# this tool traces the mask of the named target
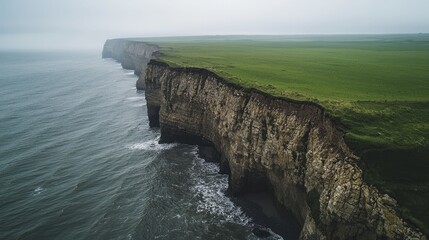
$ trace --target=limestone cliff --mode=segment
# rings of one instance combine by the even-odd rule
[[[164,63],[151,60],[146,70],[146,96],[150,126],[160,126],[162,142],[208,143],[213,145],[221,155],[221,168],[230,174],[230,188],[233,193],[239,194],[268,188],[272,189],[278,202],[291,210],[302,225],[301,239],[426,239],[422,234],[408,226],[396,213],[396,201],[387,195],[383,195],[375,188],[365,183],[358,163],[360,160],[345,143],[343,133],[337,129],[324,109],[315,104],[276,98],[253,89],[246,89],[228,82],[213,73],[203,69],[187,68],[173,68]]]
[[[135,70],[135,74],[139,76],[139,78],[136,84],[136,89],[144,89],[145,87],[144,75],[147,64],[152,58],[154,52],[158,51],[158,47],[154,45],[141,42],[142,41],[137,41],[121,39],[110,39],[112,40],[107,40],[104,46],[102,54],[102,58],[112,58],[120,62],[124,69]]]

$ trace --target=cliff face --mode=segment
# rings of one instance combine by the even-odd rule
[[[230,174],[230,188],[233,193],[238,194],[270,188],[274,193],[278,203],[292,210],[302,225],[301,239],[426,239],[423,235],[412,229],[395,213],[396,201],[363,182],[362,170],[358,166],[359,159],[344,142],[343,133],[338,130],[322,108],[314,104],[281,99],[273,97],[255,90],[245,89],[229,83],[212,73],[203,69],[183,68],[173,68],[164,63],[151,60],[146,70],[146,96],[150,126],[160,126],[162,142],[208,143],[213,145],[221,155],[221,169]]]
[[[274,98],[255,90],[247,90],[230,84],[210,72],[199,69],[174,69],[163,63],[151,61],[148,66],[146,76],[146,95],[151,124],[161,126],[161,141],[197,142],[200,140],[212,143],[222,156],[222,167],[230,170],[230,189],[236,194],[258,190],[268,187],[272,188],[279,203],[292,210],[304,227],[300,239],[409,239],[423,237],[407,226],[395,213],[396,200],[381,194],[363,181],[362,171],[357,164],[359,160],[345,144],[342,132],[338,131],[323,109],[311,103],[301,103]]]
[[[144,75],[147,64],[152,58],[154,52],[158,51],[158,47],[154,45],[144,43],[130,40],[118,39],[106,40],[103,50],[102,55],[103,58],[112,58],[120,62],[124,69],[135,70],[135,74],[139,76],[139,78],[136,84],[136,89],[144,89],[145,87]]]

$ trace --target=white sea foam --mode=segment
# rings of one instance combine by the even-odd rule
[[[170,149],[176,146],[178,144],[159,144],[159,137],[155,138],[157,139],[150,140],[142,143],[137,143],[127,146],[128,149],[137,150],[156,151],[160,151]]]
[[[137,96],[139,97],[130,97],[126,98],[126,100],[131,101],[136,101],[145,100],[145,97],[141,96]]]
[[[274,232],[269,228],[267,230],[269,231],[271,235],[267,240],[272,240],[270,239],[275,240],[284,240],[283,237],[282,237]]]
[[[228,187],[228,179],[227,175],[219,174],[219,167],[217,163],[207,162],[205,160],[198,157],[198,149],[196,146],[191,153],[194,155],[194,164],[192,173],[195,184],[191,189],[202,199],[198,201],[197,211],[200,212],[207,213],[222,217],[227,222],[239,224],[245,226],[254,227],[253,220],[238,206],[233,203],[229,197],[225,194]],[[265,228],[271,235],[264,239],[271,240],[284,240],[281,236],[275,233],[269,228]],[[248,239],[251,240],[260,238],[252,234]]]
[[[258,227],[266,231],[268,231],[270,234],[270,236],[262,238],[259,237],[253,234],[247,237],[246,239],[249,240],[258,240],[262,239],[267,240],[284,240],[283,237],[282,237],[274,232],[269,228],[262,227]]]
[[[195,184],[191,189],[201,198],[198,203],[197,210],[199,212],[203,212],[219,216],[225,219],[225,221],[244,225],[251,223],[252,219],[245,214],[240,207],[236,206],[225,193],[228,187],[228,176],[219,174],[219,167],[216,163],[206,162],[197,156],[197,151],[195,147],[195,151],[191,152],[195,155],[193,170],[193,177]]]
[[[146,106],[146,103],[142,103],[140,104],[136,104],[130,105],[133,107],[142,107]]]
[[[39,195],[40,194],[44,191],[45,191],[45,189],[41,187],[38,187],[32,191],[32,195],[35,196]]]

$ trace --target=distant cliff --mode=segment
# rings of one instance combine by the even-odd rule
[[[158,47],[155,45],[131,40],[115,39],[107,40],[104,46],[102,54],[102,58],[112,58],[120,62],[124,69],[135,70],[135,74],[140,77],[136,83],[136,89],[144,89],[145,87],[144,77],[145,69],[148,63],[152,58],[154,52],[158,51]]]
[[[364,182],[362,171],[358,165],[359,157],[354,155],[345,142],[343,132],[339,131],[324,109],[313,103],[295,101],[277,98],[253,89],[246,89],[228,82],[213,73],[203,69],[187,68],[174,68],[162,62],[151,60],[148,64],[145,77],[148,114],[151,126],[159,126],[161,130],[161,142],[171,142],[176,141],[197,144],[212,144],[221,155],[221,170],[230,174],[230,190],[236,195],[271,188],[279,204],[291,210],[302,225],[301,239],[426,239],[423,235],[408,226],[396,213],[396,201]]]

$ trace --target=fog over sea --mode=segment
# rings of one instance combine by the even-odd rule
[[[101,52],[0,52],[0,239],[259,239],[252,231],[258,225],[240,201],[227,195],[228,176],[218,174],[219,168],[217,164],[204,161],[198,155],[198,147],[180,144],[158,144],[159,130],[149,128],[143,91],[136,90],[135,83],[137,78],[132,71],[122,69],[119,63],[109,59],[101,59]],[[265,228],[272,235],[266,239],[286,239],[296,239],[296,232],[285,230],[281,233]]]

